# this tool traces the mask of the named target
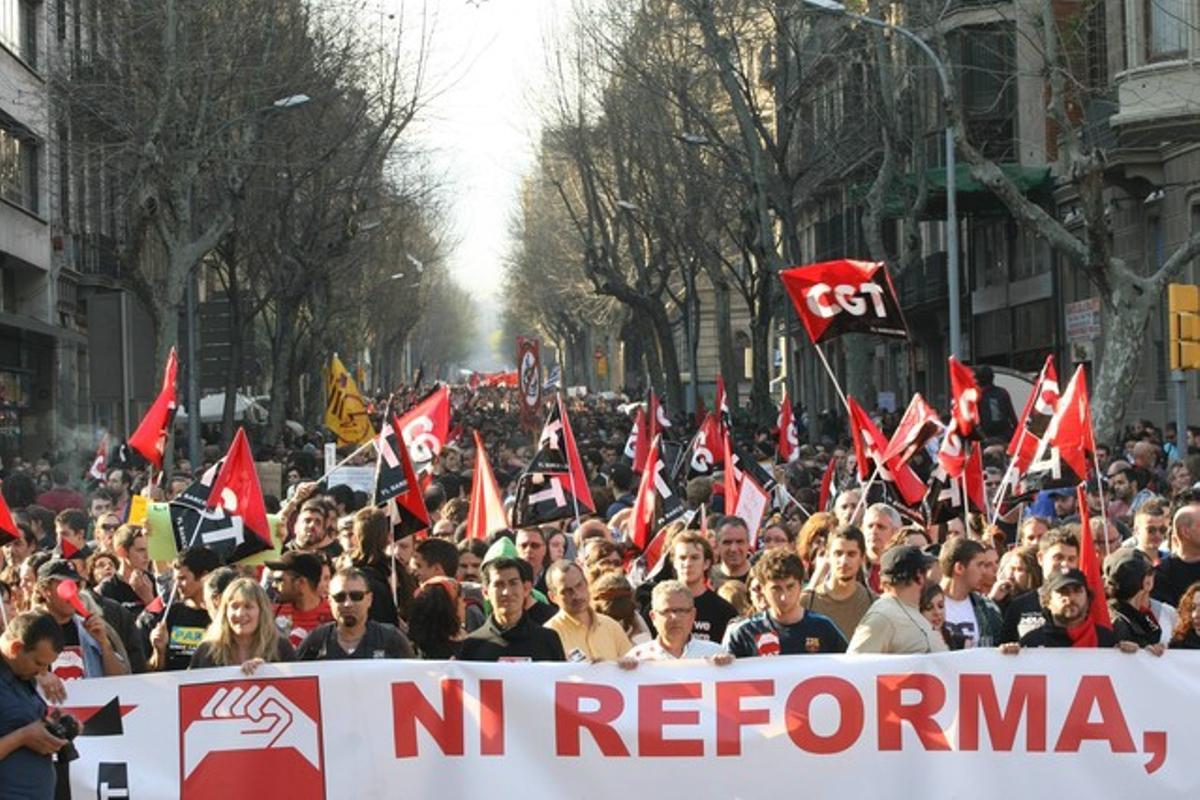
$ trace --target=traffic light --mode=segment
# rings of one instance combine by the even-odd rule
[[[1200,369],[1200,286],[1179,284],[1170,284],[1168,290],[1170,327],[1170,366],[1172,370],[1185,370]]]

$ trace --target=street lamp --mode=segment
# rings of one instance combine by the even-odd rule
[[[947,284],[949,296],[949,354],[957,358],[961,355],[961,303],[956,195],[956,169],[954,128],[950,120],[950,112],[947,108],[947,122],[945,132],[946,185],[946,213],[948,268]],[[815,8],[872,26],[892,31],[904,37],[916,45],[934,64],[941,84],[944,100],[948,106],[953,96],[947,68],[935,52],[921,37],[910,29],[875,18],[848,11],[843,3],[832,0],[802,0],[807,4]]]

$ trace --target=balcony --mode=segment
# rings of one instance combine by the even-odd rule
[[[114,280],[121,278],[121,273],[115,240],[111,237],[99,234],[72,234],[70,238],[72,243],[72,253],[71,264],[74,270],[82,276],[88,277],[92,276]]]
[[[1118,111],[1108,121],[1117,131],[1122,146],[1156,145],[1164,141],[1179,141],[1200,140],[1200,71],[1188,58],[1143,64],[1115,75],[1118,98]]]

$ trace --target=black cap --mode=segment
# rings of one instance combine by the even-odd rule
[[[38,580],[49,578],[69,579],[80,583],[81,578],[71,562],[65,559],[58,558],[47,561],[38,568],[37,574]]]
[[[1066,568],[1059,570],[1051,571],[1045,580],[1041,588],[1041,593],[1046,595],[1071,585],[1078,585],[1087,587],[1087,580],[1085,574],[1077,568]]]
[[[1146,576],[1153,567],[1151,560],[1143,552],[1132,547],[1121,547],[1108,554],[1103,563],[1103,573],[1107,580],[1116,587],[1118,595],[1122,598],[1135,594],[1141,587]]]
[[[265,567],[274,570],[290,572],[306,579],[315,587],[319,585],[322,573],[322,561],[318,555],[307,552],[294,550],[285,552],[279,561],[268,561],[264,563]]]
[[[880,566],[881,575],[894,579],[907,580],[913,578],[936,562],[935,558],[926,554],[918,547],[914,545],[903,545],[888,549],[881,555]]]

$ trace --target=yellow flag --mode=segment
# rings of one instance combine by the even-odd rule
[[[366,405],[353,378],[335,353],[326,376],[326,392],[327,402],[325,416],[325,425],[337,435],[340,444],[356,445],[366,442],[376,436],[368,415]]]

